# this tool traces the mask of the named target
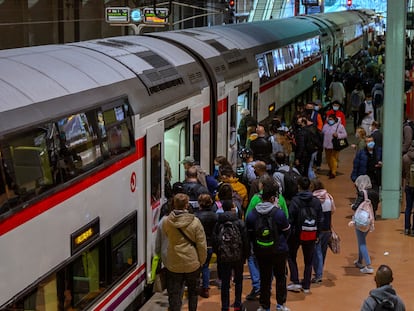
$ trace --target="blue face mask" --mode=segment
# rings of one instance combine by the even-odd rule
[[[371,141],[372,142],[368,142],[367,145],[368,148],[373,149],[375,146],[375,142]]]
[[[319,106],[315,106],[314,109],[315,111],[319,111],[320,107],[319,109]]]
[[[339,110],[339,106],[334,106],[332,107],[334,111],[338,111]]]
[[[331,125],[335,124],[335,121],[333,120],[328,120],[328,124]]]
[[[219,169],[219,165],[215,165],[214,168],[217,172]]]

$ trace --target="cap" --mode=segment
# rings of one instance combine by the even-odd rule
[[[194,164],[195,162],[194,158],[191,156],[186,156],[181,162],[181,164]]]

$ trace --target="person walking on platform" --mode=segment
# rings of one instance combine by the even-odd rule
[[[188,289],[188,311],[196,311],[198,302],[198,287],[200,275],[200,268],[205,263],[207,256],[207,245],[205,233],[202,224],[199,219],[192,214],[188,212],[189,204],[189,197],[185,194],[180,193],[175,195],[174,200],[174,209],[163,223],[162,229],[165,233],[168,239],[168,248],[167,253],[168,259],[165,263],[167,270],[167,288],[170,311],[180,311],[182,306],[182,289],[185,283]]]
[[[276,299],[277,303],[276,310],[285,311],[289,311],[285,304],[287,299],[286,276],[286,262],[288,255],[288,247],[286,242],[290,232],[290,225],[283,211],[275,206],[277,198],[276,194],[278,190],[277,184],[272,180],[262,184],[262,188],[261,197],[263,201],[256,206],[246,217],[246,225],[255,256],[256,256],[260,272],[260,306],[258,311],[270,310],[270,292],[273,275],[276,279]]]
[[[258,122],[250,115],[250,111],[248,109],[244,108],[243,108],[240,113],[242,117],[239,124],[237,132],[238,136],[239,134],[239,139],[240,147],[245,147],[246,145],[247,136],[248,136],[247,130],[249,126],[255,126]]]
[[[333,145],[332,141],[333,137],[338,137],[339,139],[346,138],[347,136],[346,130],[344,126],[338,120],[335,115],[331,114],[327,116],[327,124],[325,124],[322,130],[323,136],[323,146],[325,150],[326,160],[329,167],[329,172],[328,177],[331,179],[336,177],[338,164],[339,156],[340,151],[333,149]]]
[[[244,262],[249,255],[250,251],[246,228],[244,223],[233,210],[234,206],[232,200],[224,200],[222,205],[223,213],[218,214],[218,220],[213,232],[212,242],[214,251],[217,255],[217,264],[221,279],[221,311],[228,311],[230,308],[230,285],[232,274],[234,278],[235,290],[234,311],[239,311],[243,310],[242,300],[243,272]]]
[[[393,280],[393,273],[390,267],[386,265],[381,265],[377,271],[374,279],[377,287],[369,292],[369,297],[362,303],[361,311],[389,310],[400,311],[406,311],[405,305],[401,298],[397,294],[395,290],[391,284]]]
[[[288,242],[289,248],[289,254],[288,261],[290,273],[290,279],[292,283],[288,285],[287,290],[299,292],[297,291],[303,290],[305,294],[310,292],[312,269],[312,263],[315,244],[318,238],[323,222],[322,206],[318,198],[314,197],[310,189],[310,180],[306,177],[300,177],[298,181],[299,190],[298,194],[294,196],[289,206],[289,221],[292,226],[292,234],[289,238]],[[299,283],[299,275],[297,261],[297,251],[301,245],[303,255],[304,265],[303,281]]]
[[[331,236],[332,216],[336,209],[335,203],[333,197],[327,191],[320,180],[315,179],[312,181],[313,187],[313,195],[320,200],[322,208],[323,216],[323,221],[320,230],[318,239],[316,243],[315,248],[313,259],[313,265],[315,276],[311,281],[314,283],[321,283],[322,281],[323,272],[329,240]]]
[[[414,141],[413,141],[406,154],[404,154],[402,161],[402,177],[405,185],[404,189],[405,189],[406,204],[405,211],[404,232],[405,236],[410,234],[414,237],[414,216],[412,216],[412,212],[414,200],[414,171],[411,170],[411,167],[414,163]],[[412,217],[412,222],[410,221]]]
[[[371,258],[370,258],[366,241],[366,238],[369,232],[374,230],[374,225],[375,219],[374,212],[371,205],[369,208],[369,214],[368,218],[369,222],[369,230],[362,230],[357,226],[353,219],[349,224],[349,226],[355,226],[355,230],[357,239],[358,249],[358,258],[354,262],[355,266],[360,269],[361,273],[373,274],[374,270],[371,265]],[[363,192],[364,198],[367,196],[369,200],[369,198],[366,189],[370,189],[371,182],[369,176],[365,175],[361,175],[355,180],[355,185],[359,191]],[[359,205],[364,204],[365,199],[363,200],[358,200],[358,198],[352,206],[353,211],[357,211]],[[365,266],[363,263],[364,260]]]

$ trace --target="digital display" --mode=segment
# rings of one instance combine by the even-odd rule
[[[72,255],[99,236],[100,232],[99,217],[98,217],[88,224],[75,232],[71,234],[71,253]]]
[[[317,6],[319,5],[319,0],[302,0],[302,5]]]
[[[152,8],[145,8],[143,9],[144,23],[161,24],[166,24],[167,22],[168,9],[164,8],[160,8],[156,9],[157,14],[154,13],[154,9]]]
[[[105,8],[106,15],[105,13],[106,18],[106,22],[111,23],[129,23],[130,21],[130,8],[128,7],[106,7],[108,8]]]

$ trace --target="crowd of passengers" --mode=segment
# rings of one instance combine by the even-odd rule
[[[320,100],[297,106],[297,110],[288,127],[282,118],[275,115],[269,124],[257,122],[246,108],[241,111],[242,119],[237,130],[239,146],[238,161],[231,163],[222,155],[214,159],[214,173],[209,175],[189,156],[182,161],[186,171],[186,179],[166,188],[169,199],[162,207],[154,257],[156,262],[152,275],[155,280],[157,263],[161,261],[166,271],[166,287],[169,299],[169,311],[181,310],[184,287],[187,291],[189,311],[197,310],[198,295],[208,299],[210,286],[210,264],[214,255],[217,263],[217,274],[216,285],[221,289],[221,310],[244,310],[242,292],[244,266],[247,261],[251,282],[251,291],[244,299],[260,301],[259,311],[271,309],[271,283],[274,278],[276,283],[276,310],[289,310],[286,304],[287,291],[309,293],[312,284],[316,285],[322,283],[326,256],[332,234],[332,217],[336,209],[334,199],[317,176],[324,173],[331,179],[336,179],[340,150],[333,145],[333,138],[346,139],[348,135],[346,128],[346,119],[353,118],[353,131],[358,141],[350,147],[355,148],[355,156],[350,177],[355,184],[357,197],[351,208],[355,211],[367,196],[372,202],[372,217],[369,231],[363,232],[355,228],[358,250],[354,263],[361,273],[374,274],[366,242],[366,235],[374,229],[375,214],[379,203],[379,189],[381,181],[382,136],[378,120],[384,96],[383,87],[383,76],[384,52],[383,41],[374,42],[356,58],[345,60],[341,67],[329,72],[331,78],[327,84],[326,95],[330,102],[325,108]],[[396,310],[405,310],[404,304],[391,286],[392,272],[388,266],[380,266],[376,273],[377,287],[363,303],[361,310],[372,310],[386,297],[396,306]],[[300,247],[303,254],[303,273],[298,271],[297,254]],[[271,233],[271,238],[264,242],[259,239],[263,228]],[[231,234],[233,245],[227,245],[225,234]],[[323,154],[329,170],[321,170]],[[234,299],[230,299],[230,289],[232,281],[234,285]]]

